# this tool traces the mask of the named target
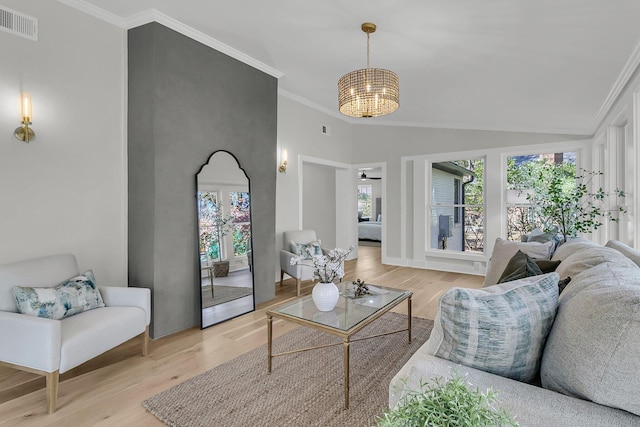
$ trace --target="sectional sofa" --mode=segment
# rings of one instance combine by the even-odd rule
[[[573,239],[554,250],[554,243],[530,243],[497,241],[482,289],[451,289],[441,297],[432,335],[395,376],[390,385],[390,407],[396,406],[406,391],[419,388],[420,383],[437,377],[448,378],[455,372],[464,375],[472,387],[483,391],[490,387],[498,393],[498,405],[504,408],[523,426],[640,426],[640,252],[614,240],[603,246],[581,239]],[[519,268],[523,278],[496,284],[518,252],[525,253],[528,264]],[[533,276],[531,264],[547,257],[547,267],[554,271]],[[569,282],[561,293],[557,282]]]

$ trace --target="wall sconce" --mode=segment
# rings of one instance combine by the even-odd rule
[[[287,156],[287,152],[286,150],[282,150],[282,162],[278,168],[278,171],[281,173],[286,173],[287,163],[288,165]]]
[[[20,96],[20,110],[21,120],[22,126],[16,128],[14,134],[17,139],[24,142],[28,143],[35,138],[35,132],[30,128],[32,116],[32,104],[30,95],[27,93],[22,93]]]

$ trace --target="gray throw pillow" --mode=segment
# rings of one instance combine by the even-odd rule
[[[427,353],[461,364],[510,378],[522,381],[530,381],[537,377],[541,357],[547,335],[553,323],[557,307],[558,293],[558,276],[555,272],[478,289],[452,288],[440,298],[433,330],[426,346]]]
[[[538,266],[534,260],[520,250],[509,260],[509,262],[497,283],[502,283],[524,278],[526,277],[535,276],[543,274],[542,270]]]
[[[560,264],[562,262],[558,260],[556,261],[540,259],[534,259],[534,261],[543,273],[547,273],[554,272]]]
[[[628,411],[640,416],[640,269],[635,266],[619,266],[612,262],[605,262],[574,277],[570,284],[560,296],[557,316],[546,344],[541,366],[542,387],[572,396]]]
[[[504,271],[510,259],[520,250],[533,258],[540,259],[550,259],[554,246],[553,242],[542,243],[534,242],[516,242],[497,238],[495,242],[490,261],[485,275],[484,286],[489,286],[497,284],[500,277]]]

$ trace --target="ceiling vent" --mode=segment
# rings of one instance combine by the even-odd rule
[[[36,41],[38,40],[38,19],[2,6],[0,6],[0,30],[7,32],[26,38]]]

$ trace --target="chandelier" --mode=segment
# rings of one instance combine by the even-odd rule
[[[350,72],[341,77],[338,82],[338,93],[339,109],[341,113],[347,116],[360,118],[371,117],[376,117],[392,113],[399,108],[399,82],[397,74],[389,70],[369,67],[369,40],[370,34],[376,31],[376,25],[372,23],[363,23],[360,29],[367,34],[367,67]]]

